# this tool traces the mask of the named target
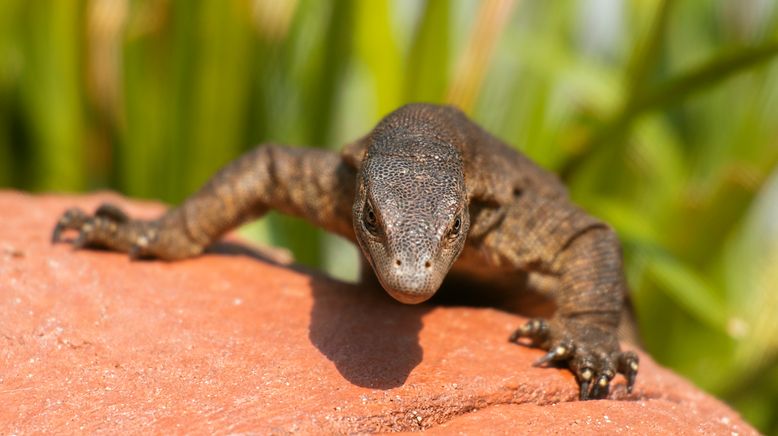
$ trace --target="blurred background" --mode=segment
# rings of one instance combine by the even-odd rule
[[[254,145],[266,141],[336,149],[370,130],[382,116],[407,101],[449,102],[460,107],[489,130],[563,177],[578,204],[615,226],[624,243],[627,271],[645,346],[656,359],[732,405],[764,433],[778,434],[778,109],[778,15],[774,0],[564,0],[421,1],[215,0],[0,0],[0,186],[35,191],[80,192],[109,188],[130,196],[178,203],[202,184],[220,167]],[[357,250],[335,237],[324,235],[297,220],[274,215],[242,230],[256,240],[292,248],[298,260],[345,279],[356,277]]]

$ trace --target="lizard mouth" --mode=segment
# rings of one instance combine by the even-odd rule
[[[433,296],[435,292],[427,293],[414,293],[394,290],[387,288],[385,285],[384,288],[390,296],[391,296],[396,300],[404,304],[418,304],[423,302],[427,300]]]

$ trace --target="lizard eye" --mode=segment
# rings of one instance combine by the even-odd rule
[[[366,202],[365,207],[363,214],[363,218],[364,226],[371,234],[376,235],[378,232],[378,227],[377,218],[375,213],[372,207],[369,202]]]
[[[461,217],[457,217],[454,222],[451,229],[450,234],[450,236],[456,236],[460,233],[461,229],[462,223]]]

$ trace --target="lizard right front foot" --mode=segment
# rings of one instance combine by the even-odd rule
[[[549,351],[535,363],[534,366],[543,366],[552,362],[565,362],[575,375],[579,385],[579,400],[606,398],[608,394],[611,382],[617,373],[623,374],[627,380],[626,389],[628,393],[632,392],[639,365],[638,355],[631,351],[621,352],[616,334],[595,325],[556,318],[550,322],[539,318],[530,321],[513,333],[508,340],[518,344],[523,337],[529,339],[529,344]]]
[[[63,241],[63,234],[69,231],[74,231],[78,234],[72,241],[73,247],[77,249],[88,247],[103,247],[116,251],[128,253],[132,258],[158,255],[153,250],[158,234],[158,223],[154,221],[150,222],[136,220],[132,220],[117,206],[110,204],[102,204],[92,216],[77,208],[68,209],[59,219],[52,233],[52,243],[57,243]]]

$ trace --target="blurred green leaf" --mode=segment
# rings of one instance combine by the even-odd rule
[[[718,55],[704,64],[671,79],[646,92],[631,105],[622,117],[626,119],[634,118],[637,114],[651,110],[655,110],[673,105],[724,80],[762,65],[772,60],[778,52],[778,42],[770,42],[756,47],[745,47]]]
[[[357,2],[356,38],[359,57],[366,65],[370,72],[373,82],[373,88],[377,101],[377,113],[382,116],[397,108],[402,102],[402,89],[404,81],[401,55],[392,30],[391,11],[388,0],[376,0],[367,2]]]
[[[630,86],[629,94],[631,99],[637,98],[644,93],[651,86],[647,86],[650,81],[649,77],[654,70],[659,61],[662,51],[662,44],[666,37],[669,19],[671,15],[672,9],[676,2],[669,0],[660,0],[655,13],[650,30],[645,40],[641,42],[637,48],[632,51],[633,54],[627,67],[627,75]]]
[[[425,9],[416,31],[407,63],[407,71],[405,75],[405,100],[413,102],[442,102],[449,78],[450,11],[451,3],[446,0],[427,0]]]
[[[177,87],[173,85],[172,72],[176,57],[182,55],[181,50],[172,51],[173,43],[172,35],[163,25],[162,17],[166,17],[169,11],[161,4],[153,1],[136,1],[130,5],[122,56],[123,68],[122,86],[123,104],[123,119],[118,134],[122,144],[115,149],[116,158],[113,164],[117,173],[115,182],[121,190],[129,195],[148,198],[156,197],[168,201],[175,201],[174,188],[169,185],[182,179],[182,161],[167,158],[175,147],[173,130],[176,125],[175,118],[178,100],[174,98]]]
[[[245,141],[247,97],[249,93],[250,61],[250,11],[248,2],[230,2],[224,3],[204,2],[197,10],[195,21],[199,26],[194,30],[200,42],[195,48],[194,66],[188,74],[192,81],[191,108],[183,113],[184,118],[179,132],[181,144],[180,151],[189,155],[191,162],[187,169],[183,189],[187,195],[197,189],[220,168],[233,159],[244,149]]]
[[[661,238],[650,218],[646,215],[642,215],[633,208],[620,202],[604,200],[594,200],[588,203],[588,211],[613,226],[617,231],[622,239],[626,239],[633,242],[653,246],[658,243]]]
[[[85,122],[83,108],[83,86],[80,60],[83,48],[81,44],[82,4],[74,0],[65,0],[50,3],[38,2],[25,2],[22,11],[22,23],[20,27],[24,33],[25,53],[22,71],[21,96],[32,138],[30,153],[36,164],[26,168],[27,183],[35,189],[64,191],[84,189],[86,185],[86,165]],[[62,159],[63,155],[70,158]]]
[[[14,167],[12,163],[11,122],[13,89],[16,84],[21,54],[17,38],[19,17],[20,1],[16,0],[0,1],[0,186],[11,184],[14,179]]]
[[[728,314],[725,304],[714,297],[720,293],[712,290],[713,285],[697,274],[687,268],[681,263],[667,255],[654,255],[649,258],[646,265],[647,274],[657,282],[662,290],[671,298],[698,320],[719,331],[727,332]]]

